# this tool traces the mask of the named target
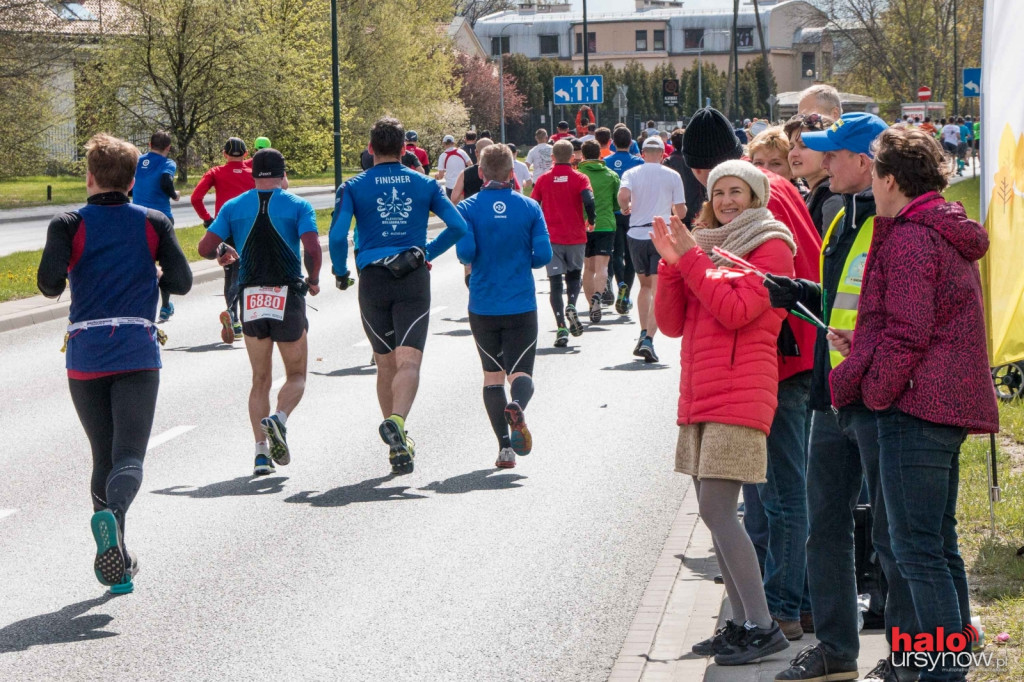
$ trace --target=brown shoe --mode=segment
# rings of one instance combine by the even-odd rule
[[[800,622],[804,633],[814,633],[815,629],[811,612],[801,612],[800,617]]]
[[[786,639],[790,641],[795,641],[801,639],[804,633],[800,620],[790,621],[783,621],[773,617],[773,619],[778,623],[781,630]]]

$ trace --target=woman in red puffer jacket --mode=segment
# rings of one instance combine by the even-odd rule
[[[976,263],[989,248],[985,229],[967,217],[961,205],[948,202],[938,193],[946,186],[943,153],[935,139],[919,130],[895,127],[883,132],[876,142],[873,188],[877,209],[874,234],[866,264],[856,326],[852,336],[829,334],[834,346],[850,355],[830,373],[834,407],[841,408],[861,402],[875,412],[878,432],[880,476],[894,552],[900,570],[909,583],[921,633],[960,632],[970,621],[966,574],[958,549],[955,514],[959,479],[959,450],[968,432],[992,433],[998,430],[997,402],[988,364],[980,275]],[[963,669],[953,667],[922,673],[922,680],[962,680]]]

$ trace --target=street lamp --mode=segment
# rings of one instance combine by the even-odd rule
[[[506,142],[505,127],[504,98],[504,83],[503,72],[504,52],[502,44],[502,38],[506,29],[512,26],[532,26],[532,22],[513,22],[503,26],[499,34],[498,46],[499,50],[499,78],[500,100],[500,117],[501,139],[502,144]]]
[[[702,64],[701,59],[704,46],[704,40],[708,34],[716,34],[720,33],[724,34],[728,34],[729,30],[714,30],[710,31],[704,31],[699,42],[698,47],[698,108],[703,108],[702,81]]]

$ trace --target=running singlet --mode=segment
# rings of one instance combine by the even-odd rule
[[[225,240],[232,237],[238,248],[240,260],[239,286],[283,286],[301,282],[300,235],[317,231],[315,211],[308,201],[283,189],[261,191],[253,189],[227,202],[218,213],[209,230]]]
[[[400,253],[414,247],[424,248],[427,262],[432,260],[454,245],[466,231],[466,223],[446,196],[441,185],[428,176],[409,169],[396,162],[379,164],[343,184],[337,193],[329,245],[335,274],[342,275],[341,268],[347,264],[349,227],[354,216],[357,227],[354,238],[357,253],[356,264],[360,270],[374,261]],[[427,243],[427,223],[431,211],[448,225],[433,241]]]
[[[138,161],[135,176],[135,183],[132,191],[133,203],[159,211],[171,218],[170,198],[161,187],[161,176],[167,174],[173,179],[176,173],[176,162],[152,151],[141,156]]]

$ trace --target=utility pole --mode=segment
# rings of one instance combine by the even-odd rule
[[[341,147],[340,87],[339,80],[338,27],[337,0],[331,0],[332,70],[333,108],[334,170],[336,191],[342,182]]]
[[[959,92],[961,79],[959,71],[958,48],[958,33],[957,26],[958,4],[958,0],[953,0],[953,69],[954,73],[953,84],[953,107],[954,115],[959,116]]]
[[[738,55],[738,18],[739,4],[740,0],[734,0],[733,38],[734,76],[734,96],[732,118],[737,118],[740,116],[739,103],[739,89],[738,74],[739,70]]]
[[[583,46],[584,68],[584,75],[589,75],[589,37],[588,30],[587,7],[587,0],[583,0],[582,4],[583,18]]]

